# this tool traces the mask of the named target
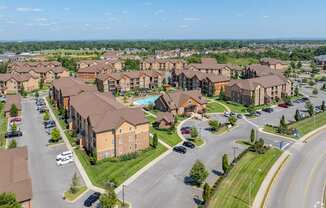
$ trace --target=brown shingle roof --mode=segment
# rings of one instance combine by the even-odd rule
[[[59,66],[53,67],[49,67],[39,66],[37,67],[17,67],[11,70],[12,71],[14,71],[18,73],[27,73],[31,71],[33,71],[37,73],[45,73],[51,71],[55,73],[62,73],[63,71],[67,71],[67,69],[63,67]]]
[[[62,77],[62,78],[54,80],[53,83],[53,87],[59,91],[61,91],[63,97],[74,96],[79,94],[83,92],[93,92],[97,90],[95,86],[91,86],[86,84],[82,81],[76,78],[70,77]]]
[[[138,71],[120,72],[110,73],[102,74],[98,75],[97,79],[104,81],[110,78],[117,80],[121,80],[124,76],[131,78],[140,78],[141,76],[158,77],[163,75],[160,72],[156,71],[150,71],[146,70],[144,71]]]
[[[284,61],[272,58],[263,58],[259,61],[263,64],[267,64],[271,65],[280,64],[286,64]]]
[[[0,177],[0,193],[7,192],[11,192],[16,194],[17,201],[21,202],[29,200],[32,198],[32,187],[31,178],[28,171],[28,160],[27,147],[17,147],[17,148],[6,150],[0,150],[0,162],[1,166]]]
[[[90,67],[81,68],[78,70],[78,74],[79,72],[84,73],[98,73],[104,71],[110,71],[114,70],[112,66],[107,64],[104,64],[100,63],[102,64],[97,64],[89,66]]]
[[[189,79],[196,77],[200,80],[208,79],[210,81],[214,83],[221,82],[229,81],[230,79],[231,78],[221,75],[217,75],[217,74],[201,72],[197,71],[189,70],[179,70],[181,71],[176,71],[176,73],[177,75],[184,74],[185,77]]]
[[[9,112],[11,108],[11,107],[13,104],[16,105],[17,109],[20,110],[22,109],[21,104],[21,96],[19,95],[6,95],[6,102],[4,108],[4,112]]]
[[[8,74],[0,74],[0,81],[7,81],[11,79],[13,79],[17,81],[18,82],[27,81],[31,78],[36,79],[36,78],[29,74],[12,74],[6,73]]]
[[[178,90],[178,91],[171,93],[165,93],[161,95],[161,100],[162,98],[167,105],[168,105],[171,110],[177,109],[186,101],[191,98],[193,99],[200,104],[207,104],[207,100],[206,98],[202,96],[201,92],[198,90],[184,91]]]
[[[282,73],[278,70],[273,69],[267,66],[258,64],[252,64],[254,65],[249,65],[246,69],[256,73],[256,76],[260,77],[270,75],[276,74],[280,74]]]
[[[169,112],[159,112],[157,115],[156,119],[156,123],[157,121],[158,123],[162,121],[163,120],[164,120],[169,123],[174,123],[175,119],[175,117],[173,113]]]

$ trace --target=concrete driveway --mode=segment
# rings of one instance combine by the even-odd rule
[[[64,144],[57,145],[52,147],[47,147],[48,140],[50,139],[50,136],[46,134],[45,130],[42,125],[42,115],[36,111],[36,107],[32,99],[24,99],[22,102],[22,111],[23,123],[21,126],[23,133],[23,137],[17,139],[19,146],[25,145],[28,147],[29,163],[29,169],[32,180],[33,195],[32,202],[34,208],[42,208],[47,207],[47,208],[70,207],[82,207],[83,199],[87,196],[85,196],[74,204],[68,203],[62,199],[63,193],[65,191],[69,188],[74,173],[79,173],[74,163],[69,164],[61,167],[57,166],[55,161],[56,155],[67,149]]]

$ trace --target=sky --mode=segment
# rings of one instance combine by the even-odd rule
[[[191,0],[70,0],[0,0],[0,40],[100,40],[123,39],[293,39],[326,39],[326,0]]]

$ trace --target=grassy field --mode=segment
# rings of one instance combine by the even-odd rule
[[[152,134],[157,134],[158,138],[166,143],[171,146],[174,146],[182,141],[178,135],[177,134],[175,129],[175,131],[161,130],[156,129],[152,127],[151,126],[150,130]]]
[[[226,110],[223,106],[218,103],[214,102],[209,102],[207,105],[207,112],[210,113],[220,113],[225,111]]]
[[[81,186],[83,187],[80,187],[77,193],[73,194],[72,193],[68,191],[64,192],[64,197],[67,199],[65,200],[72,201],[76,199],[76,198],[87,190],[87,187],[85,186]]]
[[[246,153],[241,159],[233,168],[229,173],[227,177],[221,182],[216,191],[213,195],[208,207],[211,208],[246,208],[251,207],[257,192],[262,182],[270,169],[275,162],[279,157],[281,155],[281,151],[277,149],[271,149],[264,154],[258,154],[251,152]]]
[[[228,102],[226,101],[219,100],[219,102],[223,103],[224,104],[229,107],[232,112],[239,113],[245,113],[247,109],[245,106],[240,104]]]
[[[103,187],[106,182],[110,181],[114,181],[118,185],[119,185],[138,171],[150,162],[167,150],[163,145],[159,144],[156,149],[152,148],[148,150],[143,152],[138,156],[134,159],[127,160],[123,161],[104,161],[92,166],[89,161],[89,157],[84,151],[77,149],[74,149],[79,159],[87,173],[87,174],[94,185],[98,186]]]
[[[255,64],[259,62],[257,59],[253,58],[239,58],[228,57],[227,56],[226,63],[230,64],[234,64],[238,65],[245,66],[252,64]]]

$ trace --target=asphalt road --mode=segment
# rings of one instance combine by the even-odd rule
[[[56,155],[67,149],[65,145],[63,144],[52,147],[47,147],[48,139],[50,139],[50,135],[47,135],[42,125],[42,116],[36,111],[34,102],[30,99],[24,99],[22,103],[22,111],[23,123],[21,126],[23,133],[23,137],[17,139],[19,146],[25,145],[28,147],[29,165],[29,171],[32,178],[33,197],[32,202],[33,208],[42,208],[47,207],[47,208],[70,207],[82,207],[83,199],[88,196],[85,195],[74,204],[68,203],[62,199],[64,191],[68,190],[72,177],[75,172],[78,174],[78,170],[74,163],[69,164],[61,167],[57,167],[55,159]]]
[[[276,180],[267,199],[267,207],[270,208],[278,207],[295,208],[306,208],[323,207],[322,204],[323,192],[326,180],[326,155],[325,151],[326,145],[326,129],[313,136],[306,144],[302,143],[297,143],[289,148],[291,155],[289,159]]]

